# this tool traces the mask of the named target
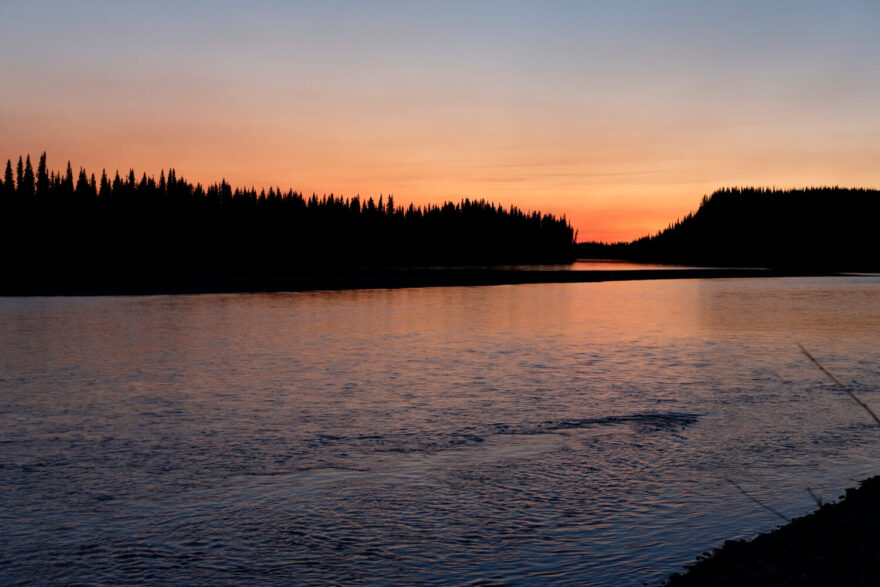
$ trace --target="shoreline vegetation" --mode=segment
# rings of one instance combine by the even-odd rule
[[[784,191],[748,188],[719,190],[703,200],[698,210],[653,236],[626,243],[576,243],[576,234],[566,218],[471,199],[421,207],[397,205],[391,195],[372,198],[305,195],[292,190],[234,188],[224,180],[208,186],[188,182],[171,169],[156,177],[134,174],[74,172],[69,162],[64,172],[49,171],[44,151],[35,169],[29,156],[7,161],[0,182],[0,246],[4,252],[0,295],[47,295],[242,292],[586,282],[614,280],[836,274],[841,271],[879,271],[880,263],[873,229],[880,212],[880,191],[823,187]],[[608,271],[535,270],[529,266],[568,264],[582,258],[688,265],[699,269]]]
[[[880,475],[861,481],[860,487],[847,489],[844,497],[837,503],[820,505],[814,512],[792,520],[787,524],[749,540],[728,540],[720,548],[703,554],[683,572],[670,576],[664,584],[668,587],[685,587],[693,585],[775,585],[779,586],[876,585],[880,566]]]
[[[703,198],[698,209],[652,236],[646,236],[627,243],[583,242],[576,246],[578,257],[626,259],[630,261],[707,266],[746,267],[780,267],[822,270],[875,272],[880,270],[880,244],[876,227],[880,217],[880,190],[859,188],[816,187],[785,190],[758,188],[725,188]]]
[[[374,198],[304,195],[293,190],[234,188],[224,180],[208,186],[187,182],[172,169],[156,178],[130,170],[125,178],[102,171],[99,178],[81,168],[76,175],[68,162],[66,172],[49,172],[44,152],[35,171],[28,156],[14,165],[8,160],[0,185],[0,244],[4,253],[3,279],[9,281],[126,281],[133,278],[172,281],[196,278],[215,281],[298,276],[316,273],[340,273],[387,267],[516,265],[573,262],[574,231],[565,218],[471,199],[419,207],[397,205],[391,195]]]

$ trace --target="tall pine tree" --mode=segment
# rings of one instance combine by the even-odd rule
[[[47,170],[46,157],[46,153],[45,151],[41,154],[37,170],[36,191],[37,197],[43,199],[48,195],[49,185],[49,178]]]
[[[102,169],[102,174],[100,182],[100,191],[98,192],[99,196],[103,198],[107,198],[111,196],[112,189],[106,173],[106,169]]]
[[[80,168],[77,178],[75,189],[75,193],[77,200],[81,202],[88,199],[90,194],[89,193],[90,189],[88,177],[84,169]]]
[[[28,154],[25,167],[23,174],[22,184],[19,186],[19,190],[22,195],[27,198],[31,198],[34,196],[35,182],[35,177],[33,168],[30,160],[30,156]]]
[[[14,195],[15,187],[13,171],[11,162],[8,158],[4,175],[3,192],[3,196],[8,199]]]
[[[21,191],[21,186],[23,181],[24,169],[22,156],[20,154],[16,168],[16,187],[17,191]]]

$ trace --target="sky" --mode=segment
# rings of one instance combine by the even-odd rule
[[[697,207],[702,196],[724,186],[880,186],[880,2],[869,1],[677,0],[551,1],[269,1],[0,1],[0,159],[47,151],[50,169],[66,167],[157,173],[172,166],[187,180],[209,184],[224,178],[234,185],[290,188],[305,193],[372,196],[392,194],[397,204],[427,204],[469,197],[567,216],[582,240],[627,240],[655,232]]]

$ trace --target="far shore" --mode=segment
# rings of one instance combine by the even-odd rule
[[[66,296],[145,295],[296,292],[331,290],[387,289],[439,287],[598,282],[648,280],[836,276],[844,273],[812,270],[744,268],[695,268],[612,270],[521,269],[503,268],[453,268],[357,270],[321,270],[283,276],[222,276],[83,278],[76,277],[0,279],[0,296]]]

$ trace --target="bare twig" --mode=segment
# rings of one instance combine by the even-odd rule
[[[811,488],[807,487],[806,489],[809,494],[820,508],[824,505],[821,498],[815,494]]]
[[[798,346],[802,353],[812,362],[829,378],[836,384],[838,388],[844,392],[856,403],[869,413],[875,422],[880,426],[880,419],[872,409],[862,401],[847,387],[831,373],[816,359],[800,344],[798,342]]]
[[[791,520],[783,514],[770,506],[765,504],[745,491],[744,489],[731,479],[727,478],[725,479],[741,493],[750,500],[765,509],[771,512],[782,519],[788,524]]]

